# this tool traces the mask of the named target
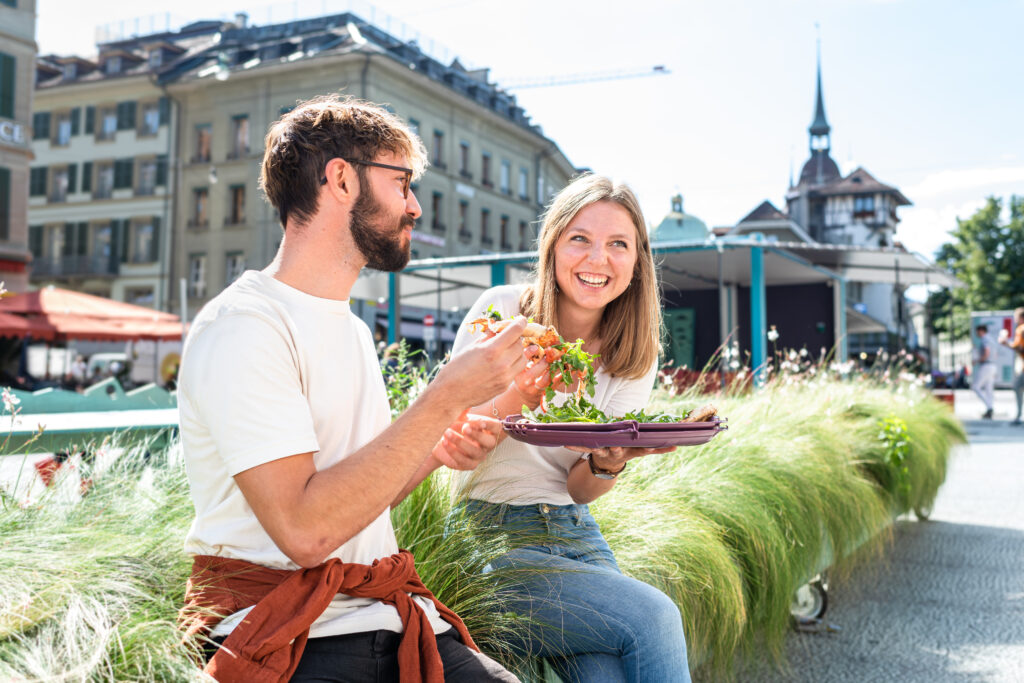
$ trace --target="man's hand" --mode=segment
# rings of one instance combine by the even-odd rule
[[[466,410],[455,423],[449,426],[432,451],[432,457],[441,464],[453,470],[472,470],[479,466],[496,445],[502,429],[500,421],[491,417],[470,414]]]
[[[526,324],[526,319],[520,316],[497,335],[473,344],[443,367],[429,387],[439,392],[443,390],[445,399],[461,409],[481,404],[501,393],[512,383],[516,376],[526,368],[527,360],[520,338]]]

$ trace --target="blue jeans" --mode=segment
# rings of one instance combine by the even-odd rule
[[[549,568],[555,571],[533,575],[519,573],[509,589],[509,609],[531,619],[530,633],[520,642],[510,644],[521,653],[547,658],[564,682],[587,682],[686,683],[690,681],[682,621],[678,607],[660,590],[622,574],[608,545],[586,505],[535,505],[519,506],[470,500],[465,507],[482,525],[507,531],[513,536],[524,534],[542,535],[556,543],[518,547],[491,563],[491,568]]]

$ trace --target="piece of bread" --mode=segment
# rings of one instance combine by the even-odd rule
[[[710,421],[717,413],[717,408],[711,404],[707,404],[690,412],[682,421],[686,423],[703,422]]]

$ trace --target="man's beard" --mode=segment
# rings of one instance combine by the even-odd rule
[[[350,212],[350,231],[357,248],[367,261],[366,267],[380,271],[395,272],[402,270],[411,258],[409,245],[402,246],[401,235],[405,228],[414,226],[414,220],[408,213],[403,213],[393,229],[386,225],[377,226],[373,224],[390,220],[367,186],[367,191],[361,192]]]

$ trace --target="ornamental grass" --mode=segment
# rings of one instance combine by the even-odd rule
[[[665,591],[681,608],[696,679],[727,678],[738,656],[770,656],[780,664],[794,590],[826,567],[842,569],[882,551],[888,527],[897,514],[930,506],[944,478],[951,447],[965,436],[949,409],[909,382],[886,384],[823,372],[819,376],[775,377],[759,390],[740,389],[714,400],[731,427],[706,444],[632,462],[614,490],[591,506],[624,571]],[[182,643],[175,622],[190,564],[181,547],[193,515],[179,447],[156,450],[124,440],[121,455],[101,472],[102,453],[66,476],[90,476],[94,482],[82,499],[56,495],[57,485],[33,501],[19,500],[18,491],[4,493],[0,502],[0,680],[175,681],[204,679],[192,660],[200,643]],[[439,471],[392,512],[400,546],[413,550],[424,583],[464,618],[479,646],[531,680],[537,664],[517,658],[507,645],[508,638],[528,625],[523,617],[506,613],[500,596],[503,574],[483,572],[489,561],[524,540],[481,534],[471,520],[454,513],[448,478]],[[672,387],[657,390],[651,408],[680,412],[710,400],[693,390]]]

